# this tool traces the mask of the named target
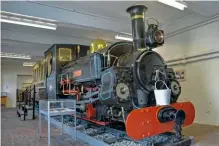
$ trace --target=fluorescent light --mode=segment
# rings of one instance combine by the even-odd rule
[[[32,59],[30,57],[26,57],[14,56],[0,56],[3,58],[9,58],[22,59]]]
[[[48,19],[36,17],[25,15],[14,13],[7,12],[3,11],[1,11],[1,17],[0,21],[2,22],[15,24],[27,26],[42,28],[47,29],[56,30],[57,26],[56,23],[58,22],[55,20]]]
[[[33,65],[37,63],[35,62],[25,62],[24,61],[23,66],[31,66],[29,67],[35,66]]]
[[[115,38],[116,39],[120,40],[133,41],[133,38],[120,35],[116,35]]]
[[[1,52],[1,58],[9,58],[22,59],[31,59],[31,57],[32,56],[23,54],[9,53]]]
[[[37,17],[26,15],[19,14],[17,13],[13,13],[5,11],[1,11],[1,18],[2,16],[5,17],[5,15],[8,16],[12,16],[21,17],[23,20],[23,18],[27,18],[27,20],[35,19],[34,20],[36,19],[44,21],[53,22],[58,22],[56,20],[41,18],[42,17]]]
[[[181,10],[185,10],[183,9],[187,7],[185,4],[178,2],[175,0],[158,0],[158,2],[171,6]]]
[[[56,26],[50,26],[39,24],[30,23],[26,22],[17,21],[13,20],[9,20],[1,18],[0,21],[2,22],[16,24],[20,25],[29,26],[41,28],[47,29],[56,30]]]

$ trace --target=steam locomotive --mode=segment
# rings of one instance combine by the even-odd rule
[[[85,55],[89,50],[87,47],[81,48],[77,45],[56,45],[45,52],[45,58],[47,61],[47,72],[46,79],[47,95],[49,99],[56,98],[73,98],[77,100],[77,117],[100,125],[111,126],[116,122],[116,125],[123,124],[128,135],[132,138],[137,140],[176,129],[177,138],[181,136],[181,127],[192,124],[195,116],[194,106],[189,102],[176,103],[181,91],[180,83],[176,79],[175,74],[172,68],[168,68],[163,58],[152,49],[164,45],[164,32],[158,28],[158,24],[148,24],[148,28],[145,32],[145,14],[147,7],[140,5],[128,7],[127,12],[131,15],[133,42],[119,42],[110,46],[102,45],[97,45],[97,49],[91,49],[89,55]],[[162,80],[171,90],[171,97],[169,105],[161,106],[157,105],[155,100],[154,87],[157,80]],[[157,88],[164,89],[162,82],[157,84]]]

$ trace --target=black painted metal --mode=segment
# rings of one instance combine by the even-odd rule
[[[36,86],[34,84],[33,91],[33,100],[32,98],[33,106],[33,114],[32,117],[33,115],[32,119],[35,119],[35,109],[36,99],[35,101],[36,97]]]
[[[126,11],[127,12],[131,15],[132,19],[132,33],[133,37],[134,49],[143,48],[145,48],[145,40],[144,42],[145,36],[145,20],[144,16],[145,12],[147,9],[147,7],[143,5],[137,5],[129,7]]]
[[[35,104],[36,100],[36,86],[34,85],[32,86],[27,87],[25,91],[22,94],[23,97],[24,95],[24,104],[20,104],[19,102],[19,104],[17,112],[18,117],[22,117],[20,116],[23,115],[23,119],[25,122],[27,115],[28,117],[28,111],[32,111],[32,120],[36,119],[35,118],[35,106],[36,102]]]
[[[146,36],[145,42],[147,46],[151,49],[155,48],[164,44],[164,32],[163,30],[159,30],[158,27],[159,24],[149,24],[148,27],[148,29],[145,36]]]
[[[177,110],[170,106],[166,106],[168,107],[164,107],[160,109],[157,115],[159,117],[157,117],[159,121],[159,122],[164,123],[166,123],[174,120],[175,119],[175,115],[177,111]]]
[[[123,107],[126,109],[130,108],[130,103],[132,99],[134,90],[133,82],[132,69],[131,67],[118,67],[114,66],[114,67],[109,68],[103,72],[102,73],[101,83],[102,85],[99,92],[99,98],[101,102],[105,105],[109,105],[114,106],[119,108]],[[117,88],[122,84],[126,86],[129,94],[123,98],[118,95],[118,90]]]
[[[54,44],[44,53],[46,57],[51,51],[52,55],[52,60],[51,62],[52,70],[50,75],[47,74],[46,77],[46,87],[47,95],[48,99],[57,99],[58,97],[56,93],[59,89],[57,87],[57,76],[61,74],[62,72],[62,68],[70,62],[63,62],[59,60],[59,49],[62,48],[70,48],[72,53],[71,56],[72,56],[72,60],[73,62],[81,57],[83,57],[87,55],[87,51],[89,50],[89,46],[79,45],[81,48],[80,47],[80,52],[79,54],[77,48],[78,44]]]

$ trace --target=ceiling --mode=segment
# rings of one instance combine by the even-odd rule
[[[35,60],[43,55],[44,51],[50,47],[53,43],[72,43],[89,45],[91,41],[96,38],[101,38],[105,40],[109,43],[117,42],[114,38],[116,33],[121,32],[131,33],[131,22],[129,14],[126,13],[126,9],[130,6],[136,4],[143,4],[148,7],[146,14],[146,18],[154,17],[160,22],[160,26],[164,29],[166,35],[171,34],[182,29],[184,29],[216,16],[219,17],[219,2],[203,2],[205,1],[194,2],[190,1],[186,2],[188,7],[183,11],[176,9],[155,1],[113,1],[109,2],[99,1],[94,2],[88,1],[50,1],[52,2],[44,1],[39,1],[35,2],[29,1],[7,1],[1,2],[1,10],[3,11],[11,12],[26,15],[50,19],[58,21],[58,27],[56,31],[18,25],[2,23],[1,27],[2,37],[2,43],[1,48],[3,52],[30,54]],[[3,63],[9,64],[11,60],[3,59]],[[11,59],[12,64],[13,63],[15,59]],[[17,62],[22,62],[22,60],[16,61]]]

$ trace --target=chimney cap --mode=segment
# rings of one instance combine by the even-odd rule
[[[129,6],[131,7],[127,8],[126,12],[129,13],[141,13],[147,10],[148,8],[146,6],[142,5],[132,5],[134,6]]]

